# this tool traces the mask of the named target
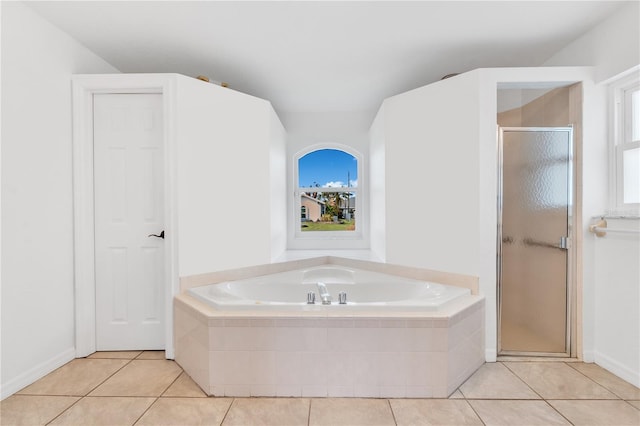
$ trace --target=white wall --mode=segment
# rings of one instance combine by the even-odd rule
[[[590,236],[595,240],[595,297],[594,310],[595,314],[594,361],[640,388],[640,285],[640,240],[638,235],[609,232],[605,237]],[[625,228],[640,231],[640,220],[623,220],[607,219],[610,228]]]
[[[374,115],[373,111],[356,112],[350,111],[338,111],[334,112],[280,112],[279,115],[287,132],[287,152],[289,157],[303,149],[316,144],[330,142],[350,146],[364,155],[368,155],[369,143],[368,132]]]
[[[595,80],[597,84],[640,64],[640,27],[639,23],[640,11],[640,3],[635,1],[622,8],[610,17],[556,53],[541,65],[546,66],[567,66],[576,65],[595,66],[596,70]]]
[[[283,236],[272,234],[272,215],[279,210],[271,204],[271,191],[282,179],[282,172],[274,170],[283,154],[283,132],[269,102],[216,85],[178,75],[176,89],[176,134],[178,162],[178,226],[179,276],[184,276],[268,263],[280,253],[272,253],[272,242],[281,249]],[[283,231],[284,225],[276,226],[273,232]],[[283,193],[277,193],[274,199],[284,199]]]
[[[270,127],[271,131],[270,140],[270,183],[271,247],[271,262],[277,258],[286,250],[287,238],[287,196],[286,185],[287,181],[286,152],[286,132],[275,111],[271,110],[270,117]]]
[[[2,2],[2,231],[2,331],[1,394],[5,397],[73,358],[74,346],[73,250],[71,116],[71,75],[75,73],[116,73],[116,69],[40,17],[22,3]]]
[[[390,263],[477,276],[478,272],[478,159],[478,93],[477,72],[472,72],[432,84],[388,99],[384,101],[385,133],[386,248],[385,259]],[[376,210],[372,215],[381,214]]]
[[[369,207],[370,215],[370,238],[371,250],[377,258],[382,261],[386,261],[386,218],[385,214],[386,208],[386,167],[385,144],[385,131],[386,127],[385,118],[386,117],[384,103],[380,108],[370,129],[369,165],[370,187],[370,203]]]

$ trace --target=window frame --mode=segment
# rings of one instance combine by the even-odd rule
[[[297,152],[292,157],[291,180],[293,198],[290,202],[291,210],[289,229],[289,249],[369,249],[368,234],[368,213],[366,209],[366,188],[365,163],[364,156],[351,146],[334,143],[321,143],[309,146]],[[310,188],[299,187],[299,160],[306,155],[316,151],[325,149],[338,150],[353,156],[357,162],[357,177],[358,183],[357,187],[326,188],[318,187],[317,192],[350,192],[356,195],[354,216],[356,225],[355,231],[302,231],[301,208],[301,192],[309,192]]]
[[[640,90],[640,69],[635,68],[631,73],[609,84],[609,97],[610,113],[609,117],[610,137],[609,149],[610,153],[610,200],[611,214],[638,216],[640,212],[640,203],[624,203],[624,166],[623,157],[625,151],[640,148],[640,139],[632,141],[632,108],[631,103],[632,93]]]

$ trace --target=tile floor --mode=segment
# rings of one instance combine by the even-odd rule
[[[208,398],[174,361],[165,360],[163,352],[98,352],[86,358],[72,361],[0,403],[0,422],[1,426],[18,425],[224,425],[278,425],[488,425],[640,425],[640,390],[595,365],[575,362],[523,361],[485,364],[448,399],[280,398]]]

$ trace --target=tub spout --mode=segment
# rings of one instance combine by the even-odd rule
[[[317,285],[319,294],[320,294],[321,301],[323,305],[330,305],[332,301],[331,295],[330,294],[327,289],[325,284],[321,282],[318,282]]]

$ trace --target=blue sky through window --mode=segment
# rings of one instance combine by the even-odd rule
[[[300,158],[298,163],[299,179],[299,187],[306,187],[314,186],[325,187],[330,186],[337,187],[348,186],[347,181],[349,178],[351,187],[357,187],[357,161],[355,157],[343,151],[332,149],[321,149],[310,153]]]

